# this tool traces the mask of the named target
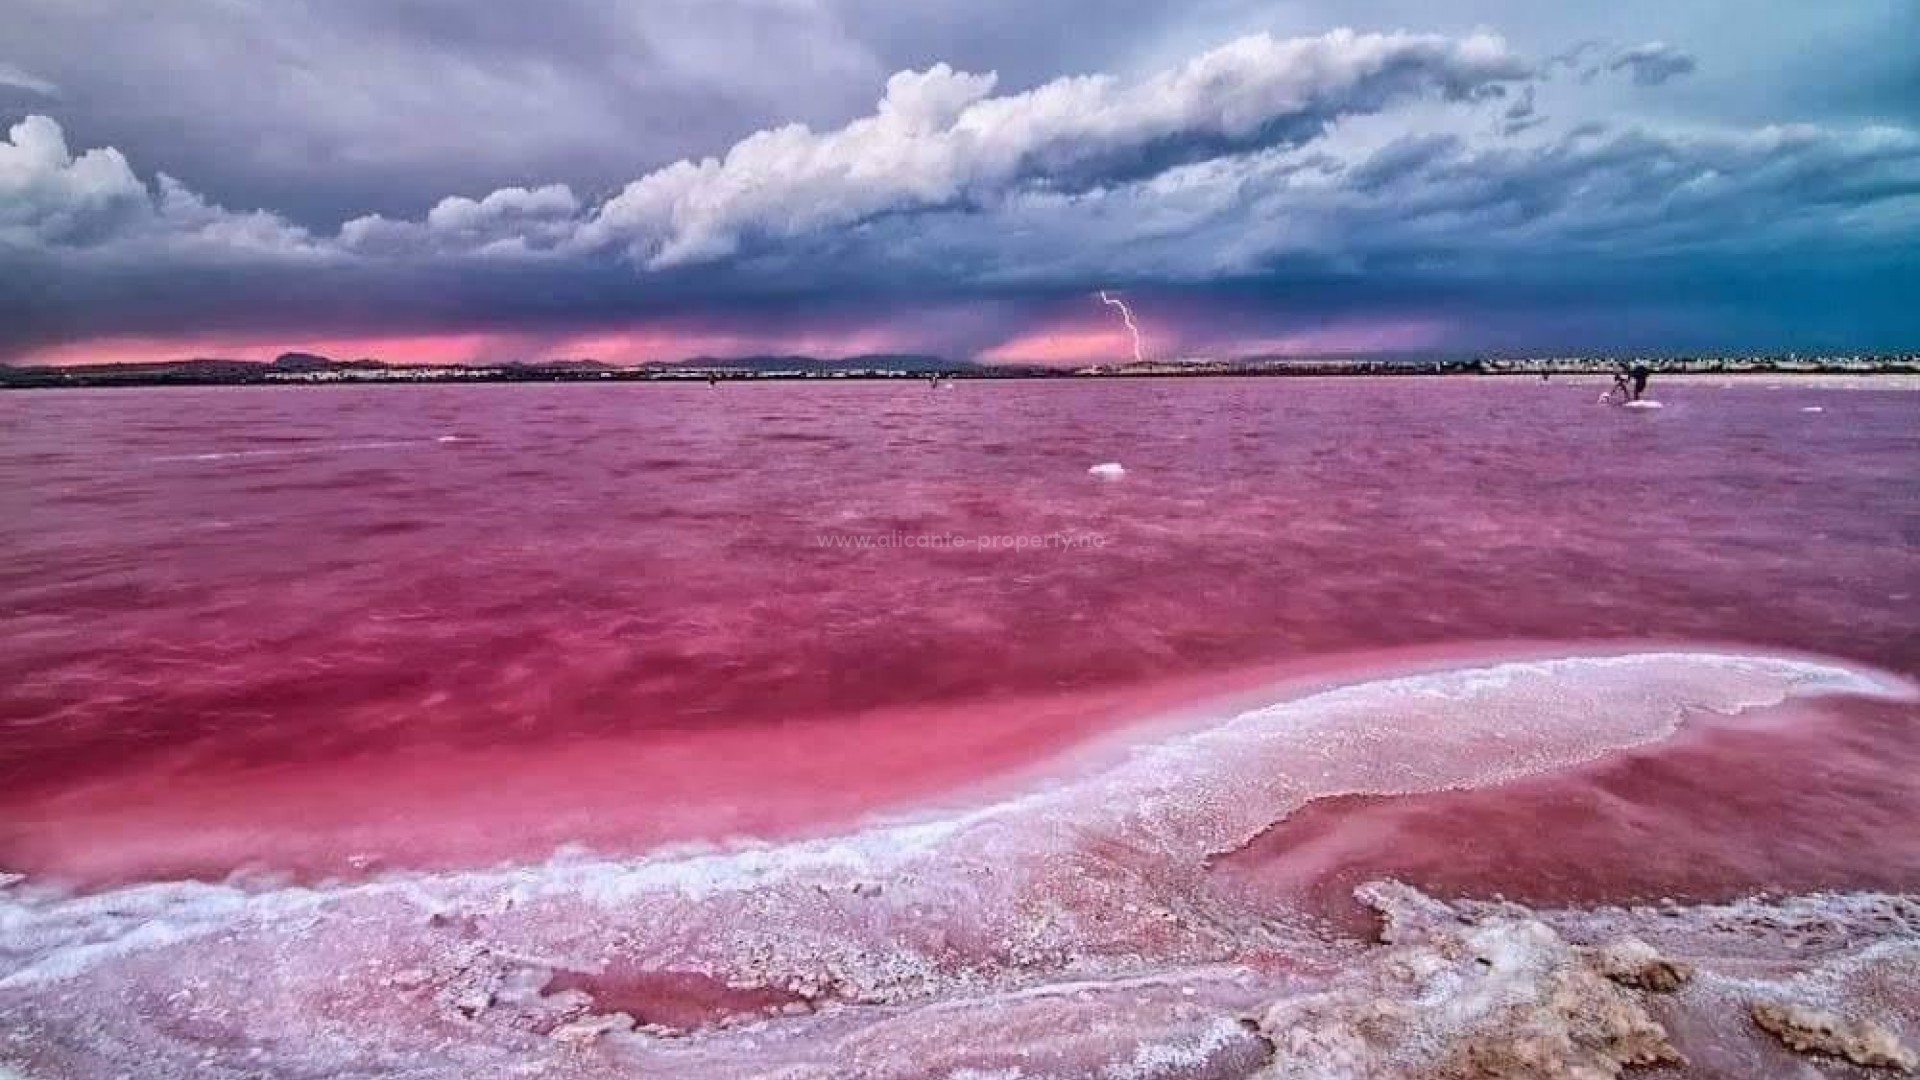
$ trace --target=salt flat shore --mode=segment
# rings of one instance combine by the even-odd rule
[[[1906,373],[1859,374],[1853,373],[1745,373],[1735,374],[1713,373],[1663,373],[1655,371],[1652,380],[1653,385],[1676,383],[1691,386],[1713,386],[1732,388],[1760,386],[1784,389],[1879,390],[1920,390],[1920,374]],[[1554,380],[1606,386],[1611,385],[1611,378],[1603,375],[1556,376]]]

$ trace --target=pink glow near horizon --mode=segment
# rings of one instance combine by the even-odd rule
[[[991,362],[1025,362],[1058,365],[1103,363],[1126,359],[1132,355],[1131,339],[1123,327],[1100,325],[1053,326],[1019,334],[981,353],[980,359]]]
[[[16,363],[62,366],[108,362],[151,362],[203,357],[266,361],[286,351],[311,352],[339,359],[375,358],[394,363],[426,365],[549,359],[594,359],[620,364],[762,354],[804,354],[831,358],[883,352],[942,352],[918,335],[911,320],[862,326],[807,328],[729,328],[663,323],[614,329],[541,334],[485,331],[305,338],[294,335],[265,334],[103,337],[51,346],[19,358]],[[1328,325],[1276,335],[1214,336],[1160,323],[1155,328],[1173,343],[1148,359],[1201,355],[1342,355],[1415,350],[1435,346],[1445,339],[1447,326],[1433,319]],[[1123,361],[1133,353],[1125,327],[1090,314],[1020,331],[976,355],[989,364],[1018,362],[1070,366]]]
[[[268,361],[283,352],[300,351],[323,354],[340,360],[371,357],[422,365],[460,363],[480,358],[501,339],[485,333],[462,333],[305,339],[293,336],[248,336],[194,335],[174,337],[106,337],[61,344],[22,356],[18,363],[61,366],[119,362],[155,362],[200,357]]]
[[[620,364],[685,359],[704,355],[721,357],[768,353],[812,355],[831,358],[882,352],[912,350],[916,343],[905,333],[887,325],[844,330],[764,331],[736,331],[702,328],[646,327],[567,337],[558,351],[547,355],[599,359]]]
[[[664,325],[591,332],[538,335],[485,332],[307,338],[288,335],[196,335],[176,337],[106,337],[52,346],[20,358],[17,363],[62,366],[111,362],[155,362],[198,357],[266,361],[288,351],[312,352],[338,359],[374,358],[401,364],[428,365],[547,359],[595,359],[618,364],[679,360],[705,355],[726,356],[772,353],[799,353],[827,357],[912,349],[915,343],[901,330],[884,325],[840,330],[736,330]]]

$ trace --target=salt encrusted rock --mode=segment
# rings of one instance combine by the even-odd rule
[[[1688,982],[1693,976],[1692,965],[1665,957],[1651,946],[1636,938],[1623,938],[1596,949],[1582,950],[1583,957],[1595,971],[1614,982],[1627,987],[1658,992],[1673,992]]]
[[[393,972],[386,980],[388,985],[398,989],[409,990],[421,988],[430,982],[431,976],[428,971],[416,968],[409,968]]]
[[[1616,1077],[1629,1067],[1684,1063],[1662,1026],[1646,1013],[1639,1002],[1586,971],[1566,969],[1552,975],[1544,993],[1532,1001],[1517,1004],[1492,1017],[1492,1024],[1482,1024],[1444,1066],[1429,1075],[1450,1080],[1593,1080]]]
[[[1788,1003],[1763,1001],[1750,1004],[1749,1012],[1755,1023],[1791,1049],[1800,1052],[1816,1052],[1842,1058],[1859,1066],[1887,1068],[1910,1073],[1920,1064],[1914,1052],[1902,1045],[1893,1033],[1873,1021],[1846,1017],[1824,1010]]]
[[[493,1004],[494,996],[490,989],[482,987],[471,987],[451,996],[449,1002],[455,1010],[469,1018],[474,1018]]]
[[[604,1014],[595,1014],[557,1026],[549,1032],[549,1038],[554,1041],[575,1046],[595,1043],[608,1033],[623,1033],[635,1030],[635,1021],[628,1013],[616,1012]]]
[[[1396,883],[1368,885],[1358,895],[1385,916],[1386,952],[1323,993],[1275,1003],[1252,1022],[1273,1049],[1272,1061],[1259,1076],[1272,1080],[1610,1080],[1629,1067],[1684,1063],[1662,1027],[1645,1009],[1638,996],[1609,980],[1589,951],[1575,948],[1544,923],[1516,908],[1465,920],[1451,907]],[[1622,953],[1636,977],[1647,978],[1645,956],[1629,948]]]

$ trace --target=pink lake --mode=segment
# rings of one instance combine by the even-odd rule
[[[227,889],[257,929],[300,896],[351,913],[302,966],[406,949],[382,890],[407,885],[460,911],[505,874],[529,897],[480,935],[490,941],[599,941],[594,962],[533,968],[678,1029],[817,999],[784,959],[848,943],[928,959],[910,978],[843,961],[848,1013],[810,1013],[791,1046],[878,1036],[854,1007],[980,1000],[977,989],[1184,971],[1222,1011],[1242,1000],[1204,970],[1309,980],[1370,933],[1354,887],[1390,875],[1435,895],[1582,908],[1671,898],[1704,905],[1765,893],[1920,890],[1920,704],[1920,393],[1858,385],[1656,380],[1657,413],[1600,408],[1582,382],[1404,378],[892,383],[183,389],[0,395],[0,865],[39,889],[0,943],[0,999],[45,1039],[14,1056],[53,1075],[110,1075],[117,1051],[84,1034],[89,1014],[27,976],[58,970],[148,1018],[175,977],[121,952],[82,964],[71,950],[117,938],[71,905],[139,910],[163,889]],[[426,1014],[275,984],[307,1015],[380,1032],[360,1057],[303,1059],[235,1010],[198,1028],[177,1017],[121,1039],[162,1061],[235,1054],[237,1075],[376,1075],[384,1054],[457,1075],[475,1062],[407,1040]],[[647,1075],[748,1076],[721,1028],[656,1050]],[[168,964],[245,965],[282,946],[227,929],[161,942]],[[806,930],[743,958],[712,942],[748,913]],[[1298,945],[1223,945],[1181,923],[1298,928]],[[763,860],[831,895],[882,896],[894,922],[820,907]],[[1190,1071],[1138,1075],[1239,1077],[1231,1039]],[[1022,1075],[1090,1075],[1097,1048]],[[1179,1025],[1142,1001],[1138,1047]],[[556,1065],[554,1075],[625,1075],[621,1059]],[[150,925],[198,925],[169,899]],[[1035,942],[1031,956],[1005,942],[1058,918]],[[905,1066],[820,1075],[922,1076]]]

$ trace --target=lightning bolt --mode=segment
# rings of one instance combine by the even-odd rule
[[[1144,346],[1142,333],[1135,320],[1133,313],[1125,302],[1117,297],[1111,295],[1105,290],[1100,290],[1097,295],[1102,303],[1118,309],[1122,315],[1126,326],[1132,338],[1134,361],[1144,362]]]

